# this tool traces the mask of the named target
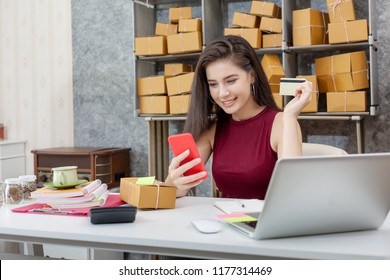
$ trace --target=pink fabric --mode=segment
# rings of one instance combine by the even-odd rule
[[[36,212],[32,212],[29,210],[36,209],[49,208],[51,207],[45,204],[34,203],[28,205],[12,209],[13,212],[36,214],[64,215],[73,216],[87,217],[91,208],[92,207],[76,208],[62,208],[59,210],[68,211],[70,212],[68,214],[52,213]],[[125,202],[121,200],[118,194],[109,194],[109,195],[105,204],[103,207],[115,206],[119,206],[123,204],[125,204]]]

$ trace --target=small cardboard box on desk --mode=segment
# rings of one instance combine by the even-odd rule
[[[176,187],[157,183],[154,177],[144,177],[140,178],[134,177],[130,177],[128,178],[121,178],[120,187],[120,198],[129,204],[141,209],[164,209],[175,208],[176,198]]]

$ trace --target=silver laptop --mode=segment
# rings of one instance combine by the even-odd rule
[[[267,192],[262,212],[253,214],[259,220],[249,223],[228,223],[256,239],[263,239],[353,231],[375,229],[382,225],[390,209],[390,153],[377,153],[375,154],[361,154],[338,156],[316,156],[282,159],[277,162]]]

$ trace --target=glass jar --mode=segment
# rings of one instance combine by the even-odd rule
[[[11,179],[6,179],[3,184],[3,194],[4,204],[17,204],[22,202],[23,200],[24,194],[23,187],[19,178],[9,178]]]
[[[30,198],[30,194],[37,189],[36,178],[36,176],[34,175],[22,175],[24,176],[19,176],[19,178],[21,181],[21,182],[23,189],[24,195],[24,199],[26,199]]]

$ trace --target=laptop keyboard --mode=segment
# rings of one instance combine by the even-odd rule
[[[245,222],[243,223],[253,228],[256,228],[257,222],[258,221],[251,221],[247,222]]]

